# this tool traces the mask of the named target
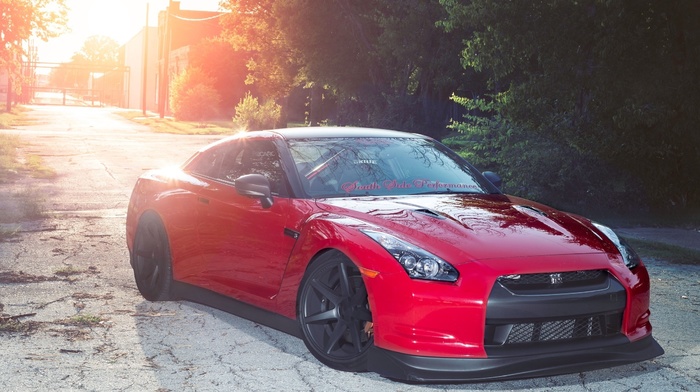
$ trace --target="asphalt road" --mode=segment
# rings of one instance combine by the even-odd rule
[[[131,189],[138,175],[147,169],[180,163],[196,149],[219,137],[203,136],[181,136],[152,133],[111,113],[108,109],[52,106],[35,106],[30,115],[38,119],[36,124],[8,131],[20,135],[29,145],[21,152],[40,155],[60,175],[54,180],[26,180],[3,186],[5,195],[31,194],[42,199],[49,216],[46,220],[18,224],[19,237],[0,243],[0,314],[17,317],[27,331],[0,332],[0,391],[56,390],[197,391],[221,390],[250,391],[485,391],[700,391],[700,268],[693,266],[675,266],[660,260],[646,260],[652,279],[652,319],[655,337],[667,352],[655,360],[610,369],[553,377],[483,384],[413,385],[394,382],[370,373],[357,374],[340,372],[324,367],[309,354],[301,340],[230,314],[188,302],[150,303],[140,297],[133,281],[124,236],[125,213]]]

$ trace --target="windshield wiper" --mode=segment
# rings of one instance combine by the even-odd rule
[[[325,170],[330,164],[341,156],[347,149],[343,148],[343,149],[323,162],[312,169],[309,173],[305,174],[306,180],[311,180],[321,172]]]

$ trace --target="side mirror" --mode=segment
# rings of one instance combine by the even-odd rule
[[[273,203],[269,181],[265,176],[258,174],[248,174],[240,177],[235,180],[235,188],[239,194],[260,199],[263,208],[270,208]]]
[[[491,171],[486,171],[482,173],[486,179],[488,179],[493,185],[499,189],[501,188],[502,184],[502,180],[499,175]]]

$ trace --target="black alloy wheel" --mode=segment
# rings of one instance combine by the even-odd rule
[[[142,296],[149,301],[162,301],[175,299],[172,293],[172,269],[170,248],[166,231],[161,220],[156,214],[146,212],[140,220],[137,228],[132,255],[132,265],[137,286]]]
[[[322,255],[309,266],[300,288],[298,304],[298,317],[306,346],[317,359],[326,365],[335,369],[347,371],[366,371],[369,348],[373,345],[372,326],[372,317],[368,302],[367,293],[362,277],[358,269],[351,260],[341,253],[332,251]]]

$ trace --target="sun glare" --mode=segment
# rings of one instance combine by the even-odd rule
[[[169,0],[65,0],[68,19],[67,23],[68,31],[60,36],[52,39],[47,43],[37,39],[35,43],[39,50],[40,61],[55,62],[70,61],[71,56],[81,48],[83,44],[90,36],[101,35],[114,39],[121,45],[126,43],[140,32],[146,24],[146,15],[148,14],[148,25],[157,27],[158,19],[158,13],[165,10],[169,4]],[[212,11],[218,9],[219,0],[181,0],[181,9],[206,10]]]
[[[145,20],[136,20],[133,7],[126,7],[126,3],[114,1],[72,1],[76,5],[70,14],[69,27],[74,31],[84,31],[94,35],[103,35],[112,38],[121,43],[124,42],[139,31],[139,26],[145,25]],[[76,3],[83,3],[78,7]],[[146,6],[144,2],[144,16]]]

